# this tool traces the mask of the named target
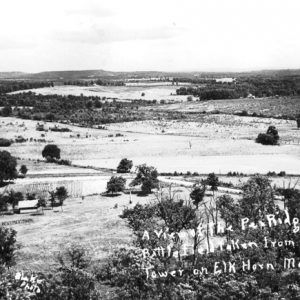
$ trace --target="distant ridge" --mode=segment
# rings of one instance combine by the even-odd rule
[[[268,76],[272,77],[281,76],[300,76],[300,69],[265,70],[242,72],[202,72],[198,71],[190,72],[175,72],[153,71],[143,71],[121,72],[109,71],[98,69],[100,70],[78,70],[56,71],[48,71],[36,73],[14,72],[0,72],[0,79],[34,80],[44,80],[59,81],[78,80],[109,79],[121,80],[128,78],[161,77],[173,77],[190,78],[205,77],[207,78],[226,77],[261,76]]]
[[[0,72],[0,79],[4,79],[17,78],[28,75],[28,73],[20,72]]]

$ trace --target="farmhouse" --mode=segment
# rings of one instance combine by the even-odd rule
[[[26,201],[21,201],[18,203],[18,207],[19,213],[27,213],[36,212],[36,211],[38,208],[38,200],[24,200]]]

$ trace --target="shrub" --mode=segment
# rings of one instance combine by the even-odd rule
[[[15,140],[16,143],[22,143],[27,141],[28,140],[21,136],[18,136]]]
[[[71,132],[71,131],[70,129],[66,127],[62,128],[55,126],[51,128],[49,128],[50,131],[57,132]]]
[[[244,116],[248,116],[249,115],[247,111],[245,110],[242,111],[242,112],[237,115]]]
[[[11,144],[12,143],[11,140],[6,139],[4,138],[0,138],[0,147],[9,147]]]
[[[27,169],[26,165],[21,165],[20,169],[20,173],[24,175],[26,175],[28,171],[28,167]]]
[[[63,159],[61,159],[57,161],[57,164],[61,165],[65,165],[70,166],[71,165],[71,161],[69,160]]]
[[[286,172],[284,171],[280,171],[278,174],[278,176],[284,177],[285,175],[286,177]]]
[[[26,199],[29,200],[35,200],[36,198],[36,194],[34,193],[26,193]]]
[[[256,142],[261,144],[264,145],[276,145],[277,143],[277,142],[272,135],[263,133],[260,133],[256,139]]]

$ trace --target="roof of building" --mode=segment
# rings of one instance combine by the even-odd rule
[[[38,200],[26,200],[24,201],[20,201],[18,204],[18,208],[21,209],[26,209],[37,208],[38,202]]]

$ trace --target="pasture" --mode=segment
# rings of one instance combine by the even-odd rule
[[[81,86],[64,85],[62,86],[58,86],[42,88],[32,89],[30,90],[13,92],[12,94],[17,93],[31,91],[37,94],[48,95],[70,95],[80,96],[81,94],[85,96],[97,96],[102,98],[104,97],[108,99],[131,100],[155,100],[159,101],[163,99],[163,100],[180,102],[187,100],[187,96],[176,95],[176,90],[178,86],[163,85],[123,86],[100,86],[96,85],[87,87]]]
[[[245,98],[239,99],[215,100],[202,101],[198,102],[189,102],[163,105],[155,108],[159,110],[175,111],[195,113],[204,111],[206,112],[219,111],[225,113],[232,114],[238,112],[246,111],[250,114],[256,113],[257,114],[263,114],[270,117],[279,116],[297,116],[300,112],[300,97],[282,97],[278,98],[274,97],[270,97],[266,98],[262,98],[250,99]]]
[[[119,161],[124,157],[133,160],[134,165],[145,163],[154,165],[161,172],[187,171],[203,173],[215,172],[224,174],[230,171],[235,171],[247,173],[261,173],[285,171],[292,174],[299,174],[300,150],[299,132],[296,128],[296,122],[292,121],[272,119],[243,117],[223,115],[211,115],[191,121],[184,120],[166,121],[148,121],[119,123],[107,125],[108,130],[90,129],[68,125],[72,132],[40,132],[35,130],[37,121],[2,118],[0,133],[8,138],[14,138],[20,135],[29,141],[22,143],[14,143],[8,149],[12,155],[28,161],[42,159],[41,153],[46,143],[56,143],[61,150],[61,157],[72,161],[73,164],[90,169],[105,168],[115,169]],[[280,137],[280,146],[265,146],[255,143],[256,136],[261,132],[265,132],[269,125],[274,125],[278,128]],[[58,166],[51,164],[45,164],[45,168],[40,169],[39,173],[37,164],[32,161],[28,174],[57,173],[76,173],[91,172],[86,169],[74,169],[67,166]],[[45,143],[36,141],[44,134]],[[55,123],[50,123],[52,127]]]

